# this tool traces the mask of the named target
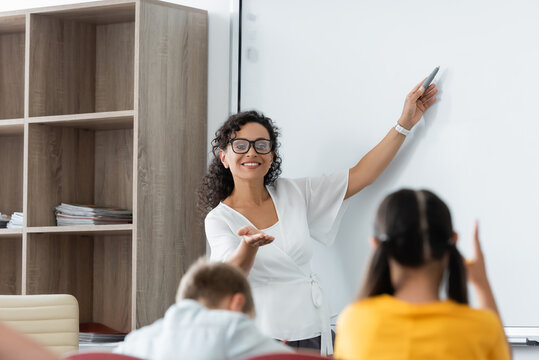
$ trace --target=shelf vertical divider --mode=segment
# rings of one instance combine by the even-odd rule
[[[138,49],[138,104],[136,112],[137,124],[138,157],[136,199],[136,302],[136,328],[144,326],[161,317],[169,306],[174,303],[177,286],[182,276],[191,264],[206,252],[203,222],[196,210],[196,190],[205,172],[207,153],[207,12],[178,5],[146,0],[140,2]]]
[[[137,248],[138,230],[138,178],[138,159],[139,147],[138,148],[139,129],[139,64],[140,24],[141,2],[136,0],[135,7],[135,22],[134,45],[134,54],[133,69],[134,73],[133,84],[134,88],[133,95],[133,108],[134,112],[133,123],[133,184],[132,182],[133,196],[132,208],[133,216],[132,247],[131,270],[132,268],[131,289],[131,327],[134,331],[137,327],[137,277],[138,271],[137,266],[138,246]]]
[[[27,291],[27,255],[28,243],[26,229],[28,225],[28,210],[29,206],[28,201],[28,168],[29,164],[28,157],[29,142],[28,133],[29,127],[28,123],[29,117],[29,77],[30,55],[30,14],[26,12],[25,19],[25,53],[24,76],[24,128],[23,135],[24,139],[23,144],[23,206],[22,210],[23,214],[23,223],[21,261],[21,294],[26,295]]]

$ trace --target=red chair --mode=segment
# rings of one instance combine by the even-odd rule
[[[320,355],[311,354],[303,353],[281,353],[277,354],[270,354],[262,355],[251,357],[245,360],[314,360],[331,359],[329,358],[320,356]]]
[[[85,352],[75,353],[69,354],[62,359],[66,360],[142,360],[142,359],[126,355],[113,353],[109,352],[98,352],[92,351],[94,352]]]

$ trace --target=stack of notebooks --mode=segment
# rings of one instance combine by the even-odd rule
[[[22,228],[23,224],[23,213],[21,212],[15,212],[11,215],[11,219],[7,225],[7,228]]]
[[[126,334],[119,332],[104,325],[99,323],[84,323],[80,324],[79,343],[83,344],[100,343],[111,343],[120,342],[124,340]]]
[[[0,229],[2,228],[6,228],[8,223],[10,220],[9,216],[0,213]]]
[[[79,332],[79,343],[109,343],[122,342],[126,335],[124,334],[107,334],[99,333],[83,332]]]
[[[56,215],[57,225],[60,226],[83,225],[126,224],[132,223],[132,211],[130,210],[113,208],[100,207],[93,205],[76,205],[63,203],[56,207]]]
[[[0,214],[0,228],[7,228],[11,229],[18,228],[22,228],[23,224],[23,213],[21,212],[14,212],[10,217],[4,214]]]

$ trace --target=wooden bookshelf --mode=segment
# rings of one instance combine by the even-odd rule
[[[126,332],[154,321],[173,303],[179,280],[189,265],[206,252],[203,226],[195,211],[195,190],[206,169],[207,15],[205,11],[153,0],[112,0],[4,13],[0,13],[0,162],[6,171],[0,171],[0,213],[25,212],[23,229],[0,229],[0,294],[70,293],[79,301],[81,322],[103,324],[118,331]],[[54,208],[62,202],[126,208],[133,210],[133,224],[124,225],[56,226]]]

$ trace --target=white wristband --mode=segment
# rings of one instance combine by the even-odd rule
[[[409,135],[410,132],[411,131],[406,129],[399,124],[397,123],[394,128],[395,128],[396,131],[405,136]]]

